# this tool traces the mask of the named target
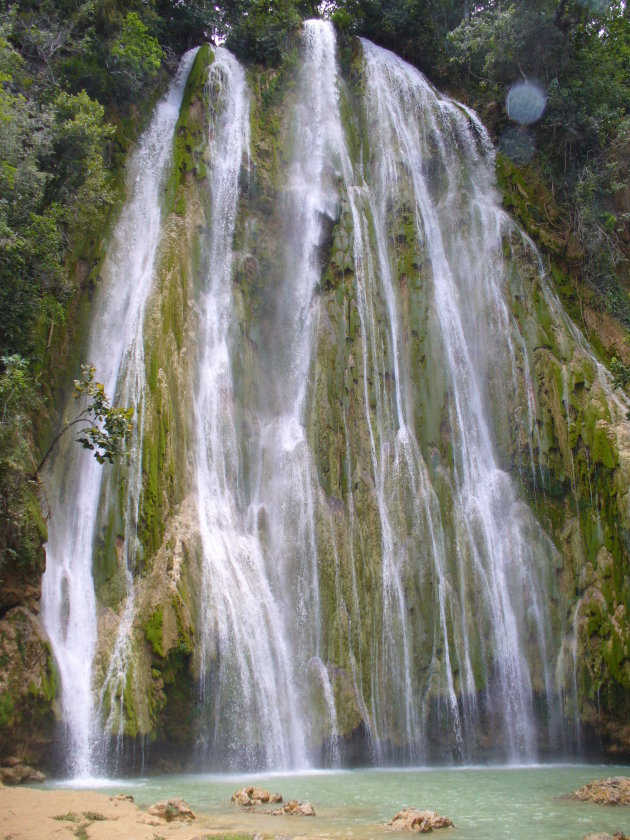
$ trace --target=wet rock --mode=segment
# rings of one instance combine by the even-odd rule
[[[273,804],[282,802],[282,795],[278,793],[271,793],[265,789],[249,786],[238,790],[232,795],[231,799],[232,803],[244,807],[250,807],[265,804]]]
[[[597,804],[612,805],[630,805],[630,777],[617,776],[619,777],[610,777],[590,782],[568,796],[568,798],[576,799],[582,801],[590,801]]]
[[[448,817],[442,816],[433,811],[408,808],[399,812],[395,816],[386,826],[392,830],[401,831],[413,831],[419,833],[427,833],[437,829],[454,826],[452,822]]]
[[[274,815],[309,816],[316,816],[315,811],[311,803],[307,801],[304,802],[295,800],[291,800],[282,807],[274,810],[270,813]]]
[[[3,725],[0,729],[0,755],[10,757],[1,761],[2,767],[25,765],[24,759],[18,756],[28,755],[29,762],[38,763],[50,755],[50,745],[55,725],[53,702],[56,691],[56,680],[50,646],[37,616],[22,606],[10,610],[0,618],[0,694],[3,700]],[[29,781],[40,781],[34,778]]]
[[[169,775],[174,775],[182,772],[182,768],[181,764],[177,761],[172,761],[164,759],[159,759],[157,766],[159,771],[164,774]]]
[[[180,798],[170,798],[167,800],[161,801],[148,808],[148,813],[161,818],[167,821],[182,820],[192,820],[196,819],[196,815],[184,800]]]
[[[127,794],[118,794],[109,798],[110,800],[115,802],[122,801],[134,803],[134,796]]]

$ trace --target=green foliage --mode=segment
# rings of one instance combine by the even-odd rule
[[[252,840],[252,834],[232,833],[222,834],[207,835],[205,840]]]
[[[120,36],[114,43],[111,50],[113,72],[117,74],[126,84],[130,94],[136,94],[146,79],[155,78],[160,68],[163,55],[163,51],[156,38],[152,37],[137,13],[129,12],[125,18]]]
[[[188,0],[184,3],[179,0],[155,0],[155,9],[159,17],[158,27],[164,38],[173,48],[181,50],[186,49],[202,40],[210,40],[213,35],[222,29],[221,23],[222,11],[221,7],[212,0]]]
[[[55,116],[52,128],[52,149],[54,164],[54,174],[48,194],[53,200],[62,204],[66,210],[66,218],[74,228],[80,222],[83,229],[93,230],[102,218],[104,205],[111,203],[112,197],[108,184],[104,160],[105,143],[113,136],[113,128],[105,123],[103,106],[90,98],[84,90],[77,94],[59,93],[54,102]]]
[[[78,400],[84,398],[89,400],[77,418],[68,424],[68,428],[76,423],[86,423],[77,440],[84,448],[94,452],[94,456],[101,465],[107,460],[110,464],[121,453],[127,433],[132,429],[133,408],[112,407],[101,383],[94,381],[95,368],[91,365],[82,365],[82,379],[74,381],[74,398]]]
[[[0,570],[4,573],[5,564],[10,563],[23,567],[38,568],[40,561],[41,531],[32,514],[34,491],[29,478],[32,471],[32,460],[30,442],[31,418],[41,406],[41,400],[37,394],[37,381],[31,374],[27,360],[16,354],[1,358],[3,369],[0,373],[0,558]]]
[[[341,0],[332,15],[334,23],[345,33],[363,35],[379,44],[393,50],[415,64],[435,78],[441,74],[440,68],[446,64],[446,34],[458,24],[464,15],[467,4],[464,0]]]
[[[623,389],[623,390],[627,389],[630,384],[630,366],[625,365],[624,363],[613,357],[610,364],[610,369],[613,375],[613,381],[615,388]]]
[[[74,823],[79,822],[81,818],[80,815],[73,812],[67,812],[67,813],[54,816],[53,819],[60,821],[65,821]]]
[[[41,472],[48,458],[57,445],[62,436],[70,429],[76,426],[80,426],[80,433],[76,440],[86,449],[93,451],[95,459],[101,464],[113,463],[115,458],[123,454],[126,437],[132,426],[133,408],[114,407],[110,403],[102,383],[94,381],[95,368],[91,365],[82,364],[82,380],[74,380],[74,399],[83,401],[83,406],[78,415],[72,420],[67,422],[53,439],[37,468],[37,473]]]
[[[224,5],[224,25],[228,29],[227,46],[244,60],[272,66],[278,66],[291,47],[291,35],[298,30],[304,17],[315,15],[314,4],[304,0],[228,0]]]

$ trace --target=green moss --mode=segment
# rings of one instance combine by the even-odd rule
[[[0,727],[7,727],[13,724],[15,704],[14,700],[8,692],[0,693]]]
[[[206,172],[202,157],[206,142],[206,118],[208,102],[207,76],[209,67],[215,58],[209,44],[204,44],[198,51],[189,74],[182,101],[179,118],[175,130],[172,168],[166,184],[165,206],[180,215],[184,215],[185,209],[184,199],[178,192],[180,186],[190,177],[203,178]]]
[[[163,619],[164,609],[161,604],[152,614],[146,623],[144,627],[146,639],[152,647],[154,653],[161,657],[164,657],[163,642]]]
[[[130,663],[127,668],[123,690],[123,700],[125,720],[124,725],[125,734],[134,739],[138,734],[138,722],[134,700],[133,683],[133,667]]]
[[[610,469],[614,468],[618,462],[618,458],[615,446],[611,441],[606,427],[597,424],[593,431],[593,437],[591,449],[591,456],[594,463],[600,463]]]

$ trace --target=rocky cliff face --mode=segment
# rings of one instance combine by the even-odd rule
[[[304,754],[327,762],[515,755],[520,758],[598,743],[608,755],[630,752],[630,571],[630,430],[625,402],[563,311],[530,240],[501,211],[492,178],[492,158],[475,117],[440,99],[393,61],[357,42],[337,52],[338,125],[328,126],[317,184],[323,198],[299,231],[292,228],[308,158],[299,157],[299,131],[309,124],[304,102],[306,49],[325,62],[325,37],[318,31],[291,52],[280,70],[248,71],[250,143],[241,168],[234,231],[229,336],[231,378],[217,415],[238,445],[222,471],[240,521],[239,542],[229,543],[246,578],[259,550],[269,583],[269,600],[289,637],[284,727],[299,725]],[[204,277],[212,273],[213,167],[217,167],[216,115],[226,106],[220,76],[207,77],[214,54],[202,48],[191,70],[177,126],[154,283],[143,324],[147,387],[142,407],[141,489],[137,527],[130,533],[124,511],[130,470],[123,464],[109,476],[101,502],[93,563],[99,624],[93,679],[101,730],[119,747],[147,736],[157,757],[163,745],[179,749],[182,761],[236,761],[228,745],[248,740],[254,767],[277,754],[266,744],[275,724],[266,705],[244,695],[242,673],[250,673],[252,694],[266,695],[262,660],[286,655],[267,613],[244,667],[216,605],[205,593],[214,586],[199,516],[199,436],[199,415],[193,407],[199,387]],[[49,650],[35,618],[17,609],[1,621],[3,660],[0,719],[6,750],[18,716],[38,731],[49,731],[55,683]],[[299,262],[286,243],[312,242],[305,263],[319,278],[305,309],[309,373],[297,441],[279,444],[278,405],[285,416],[297,351],[287,339]],[[459,285],[456,299],[439,290],[435,239],[439,229],[444,262]],[[117,679],[112,679],[112,649],[128,616],[130,652]],[[129,613],[123,545],[137,536],[133,613]],[[424,159],[411,160],[410,121],[417,122]],[[433,221],[421,213],[424,187],[437,212]],[[394,117],[385,108],[399,96],[409,110]],[[225,613],[238,623],[238,608],[231,604]],[[30,639],[24,649],[16,642],[18,632]],[[282,465],[296,480],[284,485]],[[385,84],[396,84],[381,102]]]

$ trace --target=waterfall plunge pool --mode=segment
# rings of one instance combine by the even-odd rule
[[[559,798],[592,780],[615,775],[630,776],[630,766],[557,764],[553,765],[329,771],[314,771],[251,775],[184,774],[116,780],[52,781],[43,786],[91,789],[111,794],[130,792],[139,807],[144,808],[161,799],[174,796],[184,798],[195,811],[211,816],[219,830],[276,836],[311,838],[357,838],[361,840],[412,836],[387,831],[383,825],[404,807],[427,808],[450,817],[455,827],[437,835],[452,840],[487,840],[491,838],[509,838],[513,840],[580,840],[589,832],[630,832],[630,808],[603,806]],[[284,799],[310,800],[318,814],[315,818],[273,817],[257,812],[245,812],[231,805],[230,798],[236,789],[249,783],[282,793]]]

